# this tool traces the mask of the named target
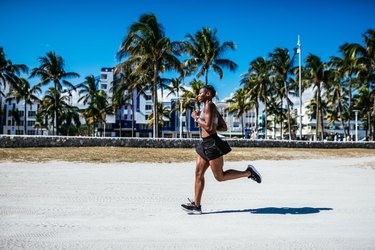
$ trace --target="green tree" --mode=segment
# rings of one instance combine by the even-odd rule
[[[3,47],[0,47],[0,87],[1,87],[2,84],[4,88],[6,84],[10,84],[10,85],[14,84],[18,81],[18,77],[19,77],[21,73],[26,73],[28,72],[28,68],[26,65],[22,64],[13,64],[11,60],[7,59],[4,52]],[[4,95],[6,94],[2,92],[0,88],[0,95],[6,96]]]
[[[370,93],[372,97],[372,106],[370,114],[367,119],[370,125],[371,123],[371,116],[373,121],[372,132],[370,128],[370,134],[375,135],[375,97],[374,99],[375,93],[375,29],[371,29],[366,31],[363,35],[364,46],[357,44],[351,44],[352,48],[357,57],[357,62],[359,79],[361,80]],[[374,139],[375,141],[375,137],[373,135]]]
[[[68,101],[69,103],[69,96],[65,95],[61,95],[60,91],[56,90],[52,87],[50,87],[46,92],[44,96],[41,101],[41,104],[38,111],[39,112],[45,117],[47,117],[49,120],[53,125],[53,134],[57,134],[55,133],[55,129],[59,126],[61,122],[59,118],[61,118],[63,111],[69,106]],[[57,118],[59,122],[60,123],[56,123],[55,119]]]
[[[326,66],[319,57],[310,53],[306,59],[305,72],[305,77],[304,81],[310,86],[311,86],[315,89],[314,93],[316,112],[316,138],[319,139],[319,125],[321,128],[321,132],[320,137],[323,141],[324,131],[323,118],[324,116],[322,102],[322,89],[328,87],[327,81],[328,75],[327,76]]]
[[[247,79],[244,87],[249,90],[247,91],[249,96],[258,100],[260,100],[256,103],[263,102],[265,106],[264,112],[265,116],[265,121],[264,132],[265,138],[267,138],[268,118],[268,110],[270,103],[270,99],[273,87],[270,80],[270,76],[271,62],[265,58],[259,57],[250,62],[250,67],[247,73]]]
[[[41,81],[40,81],[39,85],[42,86],[49,84],[51,81],[53,84],[54,94],[58,94],[56,92],[61,92],[63,85],[71,89],[75,89],[74,85],[66,80],[67,79],[80,76],[76,73],[72,72],[66,72],[64,68],[64,61],[62,57],[57,55],[52,51],[47,53],[45,57],[39,57],[40,66],[38,68],[34,68],[31,73],[29,77],[39,77]],[[54,113],[55,118],[54,119],[54,125],[56,128],[56,134],[59,135],[59,129],[58,110],[55,110]],[[57,108],[61,106],[58,102],[53,105]],[[61,99],[55,97],[55,101],[57,102]]]
[[[247,90],[243,88],[239,88],[234,94],[234,95],[229,98],[231,99],[227,99],[226,102],[230,104],[224,111],[228,111],[232,114],[236,114],[236,118],[240,118],[242,127],[242,138],[244,138],[245,134],[244,127],[245,129],[244,122],[244,114],[252,108],[252,104],[249,100],[249,98],[247,94]]]
[[[170,119],[170,112],[171,112],[169,107],[165,106],[161,101],[159,104],[158,102],[158,108],[157,110],[159,119],[158,122],[158,127],[162,127],[164,124],[164,119]],[[148,128],[149,127],[153,126],[154,121],[154,113],[152,112],[149,116],[147,123]]]
[[[330,58],[331,64],[339,71],[341,75],[342,83],[348,90],[348,101],[347,114],[348,112],[347,121],[347,132],[350,136],[350,124],[352,113],[352,101],[353,91],[359,88],[359,81],[357,81],[356,76],[358,72],[358,62],[357,57],[352,44],[346,43],[339,47],[342,57],[338,57],[334,56]]]
[[[210,28],[206,27],[201,30],[195,33],[195,35],[188,34],[186,35],[187,41],[183,42],[184,51],[188,53],[191,56],[185,62],[186,66],[198,69],[197,77],[205,76],[205,84],[208,85],[208,71],[212,68],[214,72],[218,74],[221,80],[223,77],[223,68],[227,68],[231,71],[233,71],[237,68],[237,64],[231,60],[222,58],[228,50],[235,50],[236,47],[234,42],[230,41],[225,41],[221,45],[217,36],[217,30],[215,29],[212,31]]]
[[[15,99],[17,103],[17,104],[22,100],[24,100],[24,132],[26,135],[27,127],[27,113],[28,115],[27,105],[29,105],[31,110],[33,103],[38,102],[40,101],[37,95],[42,93],[41,89],[39,85],[35,85],[31,87],[29,82],[24,78],[23,77],[16,80],[16,82],[12,84],[12,91],[9,96],[11,99]]]
[[[120,60],[128,56],[129,63],[132,63],[134,74],[151,73],[150,80],[152,95],[154,118],[153,133],[154,137],[159,136],[157,122],[159,120],[157,111],[158,105],[158,98],[157,91],[160,87],[162,83],[160,79],[160,74],[172,69],[178,71],[180,68],[180,62],[176,56],[177,54],[177,43],[171,42],[169,38],[165,36],[164,28],[157,20],[156,16],[153,14],[145,14],[140,17],[139,21],[131,25],[125,38],[122,43],[117,55]]]
[[[290,107],[294,104],[289,98],[289,92],[294,88],[293,81],[289,81],[288,79],[293,73],[294,66],[295,54],[291,57],[289,53],[288,49],[276,48],[273,52],[268,55],[271,57],[272,73],[275,80],[278,85],[277,88],[279,95],[278,95],[281,101],[281,106],[283,109],[283,100],[286,99],[287,105],[288,131],[291,131],[291,122]],[[281,130],[283,127],[283,123],[281,118]],[[289,132],[289,140],[292,138]]]

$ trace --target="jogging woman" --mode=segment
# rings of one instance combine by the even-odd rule
[[[214,176],[217,181],[225,181],[245,177],[250,178],[258,183],[261,183],[261,176],[253,166],[249,165],[245,171],[240,171],[231,169],[229,170],[223,171],[223,164],[224,166],[223,156],[232,150],[226,141],[221,140],[216,131],[227,131],[227,126],[222,116],[218,111],[216,106],[212,101],[216,94],[215,89],[210,85],[206,85],[200,89],[199,94],[197,98],[199,102],[204,104],[202,112],[199,115],[199,111],[194,111],[191,116],[197,123],[201,130],[201,134],[202,140],[196,148],[197,155],[195,177],[195,196],[194,201],[189,201],[189,203],[181,205],[184,210],[191,214],[201,214],[201,199],[205,183],[204,175],[209,166],[210,166]]]

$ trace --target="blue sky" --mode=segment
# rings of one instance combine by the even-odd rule
[[[66,70],[79,73],[82,77],[70,81],[77,84],[89,75],[99,75],[101,67],[112,67],[118,63],[115,56],[129,26],[145,13],[155,13],[165,29],[166,35],[173,40],[183,40],[187,33],[193,34],[203,27],[217,28],[220,42],[233,41],[238,45],[236,50],[227,53],[225,57],[236,62],[239,66],[236,72],[225,71],[222,81],[215,75],[211,74],[208,79],[217,89],[220,98],[223,99],[240,87],[239,81],[240,75],[248,70],[250,61],[260,56],[265,57],[277,47],[292,49],[296,46],[298,33],[301,37],[303,58],[312,53],[320,56],[324,62],[332,55],[338,55],[338,47],[346,42],[355,43],[362,43],[362,36],[365,31],[375,28],[375,1],[370,0],[316,1],[258,1],[234,0],[230,1],[214,0],[166,1],[161,0],[85,1],[75,0],[56,1],[0,0],[1,13],[0,18],[0,45],[4,48],[7,58],[16,63],[24,63],[30,68],[39,67],[38,58],[53,50],[65,59]]]

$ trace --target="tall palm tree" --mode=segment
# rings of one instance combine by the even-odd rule
[[[268,126],[267,122],[269,101],[270,97],[270,93],[273,86],[271,86],[270,76],[271,62],[261,56],[250,62],[250,67],[247,74],[248,78],[244,87],[248,89],[248,95],[256,97],[259,101],[264,103],[265,107],[264,112],[265,116],[264,133],[266,139],[267,137],[267,130]]]
[[[357,55],[358,61],[358,73],[360,79],[370,92],[372,92],[372,96],[375,96],[375,29],[371,29],[366,31],[363,35],[364,40],[364,46],[357,44],[352,44],[353,52]],[[372,132],[370,128],[370,134],[374,135],[375,133],[375,98],[373,98],[372,110],[374,110],[370,114],[369,120],[371,120],[371,115],[373,121]],[[375,136],[373,136],[374,138],[375,141]]]
[[[290,109],[290,105],[293,105],[292,101],[289,98],[289,92],[293,86],[291,86],[292,81],[288,81],[289,76],[293,73],[294,65],[294,61],[296,53],[291,57],[289,53],[288,49],[276,48],[273,52],[268,55],[271,57],[272,70],[277,83],[279,85],[277,89],[279,90],[282,109],[283,107],[283,99],[286,99],[287,105],[288,129],[288,131],[291,131],[291,122]],[[289,132],[289,140],[292,138]],[[281,122],[281,130],[283,126]]]
[[[241,118],[242,132],[242,138],[244,138],[245,134],[244,118],[243,115],[253,107],[251,102],[249,102],[249,99],[247,94],[247,90],[243,88],[239,88],[234,94],[231,98],[226,100],[226,102],[230,104],[228,107],[223,110],[225,111],[229,111],[229,113],[235,113],[237,118]]]
[[[27,105],[29,105],[31,110],[33,102],[38,102],[40,101],[37,95],[42,93],[41,89],[39,85],[35,85],[31,87],[29,82],[24,78],[22,77],[17,80],[12,86],[13,91],[9,94],[10,98],[15,99],[18,104],[21,100],[24,100],[24,132],[26,135],[27,125]]]
[[[153,103],[153,109],[155,122],[153,124],[153,133],[154,137],[158,137],[158,125],[157,127],[158,115],[157,109],[158,107],[158,100],[157,91],[161,84],[160,77],[160,73],[173,69],[177,71],[179,70],[180,62],[176,56],[177,54],[177,43],[171,42],[169,38],[165,36],[164,28],[158,21],[154,14],[145,14],[140,17],[139,21],[131,25],[125,38],[122,43],[117,55],[120,60],[127,56],[129,61],[134,66],[133,70],[135,73],[148,72],[152,72],[152,78],[150,79]]]
[[[3,47],[0,47],[0,100],[2,95],[3,96],[5,97],[7,93],[4,93],[3,89],[6,89],[6,84],[11,85],[15,84],[18,80],[21,73],[26,73],[28,72],[28,68],[26,65],[22,64],[13,64],[11,60],[7,59],[4,52]],[[0,115],[0,128],[3,123],[3,115]],[[0,114],[4,112],[2,105],[2,102],[0,102]],[[0,133],[2,133],[1,129]]]
[[[337,68],[337,70],[341,73],[341,77],[344,84],[348,90],[349,97],[348,98],[348,109],[347,132],[350,136],[350,123],[352,112],[351,114],[352,106],[352,97],[354,89],[359,89],[359,81],[356,81],[356,75],[358,72],[358,62],[356,54],[353,45],[348,43],[341,45],[339,50],[343,56],[341,57],[334,56],[330,58],[332,65]]]
[[[214,72],[218,74],[221,80],[223,77],[223,68],[227,68],[231,71],[233,71],[237,68],[237,64],[231,60],[222,58],[228,50],[235,50],[236,47],[234,42],[230,41],[225,41],[221,45],[217,36],[217,31],[215,28],[213,31],[207,27],[203,27],[200,31],[196,32],[194,36],[190,34],[186,34],[187,41],[184,42],[184,51],[188,53],[191,57],[186,60],[185,63],[188,67],[192,67],[198,69],[197,77],[205,76],[205,84],[208,85],[208,71],[212,68]]]
[[[169,92],[167,96],[171,95],[172,94],[176,95],[177,99],[176,106],[173,110],[177,110],[179,114],[179,122],[181,137],[182,135],[182,117],[183,113],[182,104],[183,100],[182,99],[182,94],[185,90],[185,87],[183,81],[183,75],[177,78],[173,78],[171,81],[171,85],[169,86],[168,87]]]
[[[47,53],[45,57],[39,57],[40,66],[38,68],[34,68],[31,73],[29,77],[40,77],[41,82],[38,84],[42,86],[49,84],[52,81],[54,91],[61,92],[63,86],[66,86],[71,89],[75,90],[75,86],[71,83],[66,80],[67,79],[75,77],[79,77],[79,74],[72,72],[66,72],[64,68],[64,61],[62,57],[57,55],[52,51]],[[56,134],[59,135],[59,125],[58,127],[59,121],[58,112],[56,109],[54,112],[56,127]],[[59,103],[55,103],[54,107],[59,107],[60,105]],[[55,98],[55,101],[58,102],[60,98]]]
[[[370,129],[371,125],[371,113],[373,100],[375,97],[373,92],[372,95],[368,88],[364,87],[363,87],[359,89],[357,94],[353,97],[354,101],[354,105],[355,109],[360,111],[359,113],[360,117],[362,117],[363,121],[367,121],[366,126],[365,124],[366,130],[366,138],[368,134],[368,130]]]
[[[319,126],[321,126],[321,130],[320,137],[323,140],[324,133],[323,118],[324,115],[321,103],[322,103],[322,89],[328,87],[327,83],[327,79],[328,75],[327,76],[326,66],[319,57],[310,53],[306,59],[305,72],[305,81],[308,85],[313,87],[315,90],[314,94],[316,106],[316,138],[319,139]]]
[[[334,125],[335,121],[340,121],[343,128],[344,134],[344,138],[347,137],[344,123],[345,119],[345,112],[347,100],[347,91],[344,87],[341,82],[341,76],[340,72],[336,69],[332,69],[328,71],[329,76],[328,76],[330,84],[329,84],[326,92],[325,93],[325,97],[328,102],[329,112],[326,117],[329,117],[329,121],[331,125]]]

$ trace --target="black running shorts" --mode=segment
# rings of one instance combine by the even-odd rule
[[[231,150],[230,146],[229,145],[226,141],[223,141],[216,133],[204,138],[202,138],[202,142],[196,147],[196,152],[203,158],[207,160],[212,160],[217,158],[230,152]]]

